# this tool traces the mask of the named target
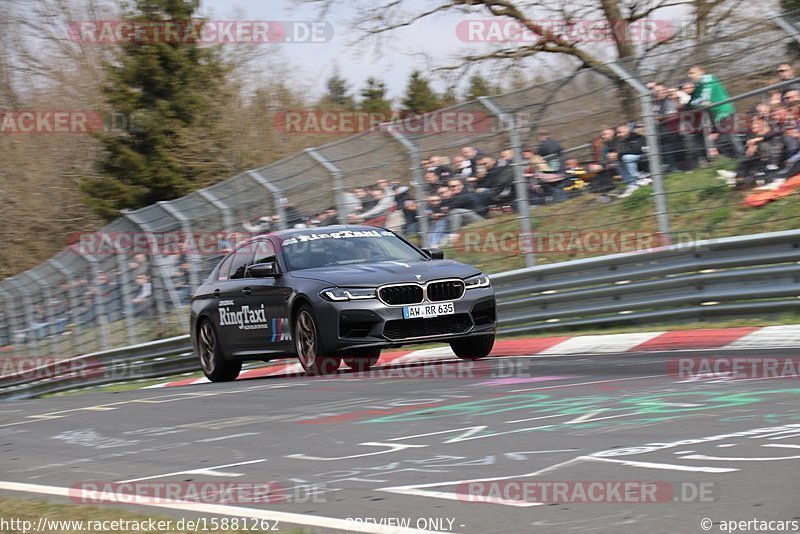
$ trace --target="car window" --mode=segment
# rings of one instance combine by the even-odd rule
[[[253,264],[272,262],[276,262],[276,252],[272,242],[265,240],[256,241],[255,247]]]
[[[345,230],[333,232],[322,232],[310,231],[290,237],[282,242],[283,258],[289,271],[340,265],[379,262],[404,261],[423,261],[427,259],[422,253],[389,231],[377,230]]]
[[[229,255],[228,257],[224,259],[218,271],[217,280],[222,281],[227,280],[229,277],[230,267],[233,259],[233,255]]]
[[[229,279],[237,279],[244,278],[246,269],[250,264],[253,256],[253,247],[249,245],[245,245],[236,252],[231,263]]]

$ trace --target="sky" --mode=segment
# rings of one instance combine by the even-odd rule
[[[313,21],[325,20],[333,26],[334,36],[329,43],[289,43],[280,45],[279,57],[298,70],[297,78],[315,90],[322,95],[325,80],[333,74],[336,65],[342,77],[351,82],[351,92],[356,93],[365,85],[365,80],[372,75],[386,82],[390,98],[401,98],[410,74],[416,68],[424,71],[430,63],[414,54],[427,53],[438,66],[456,55],[468,45],[456,38],[455,27],[463,15],[456,13],[440,15],[424,19],[410,27],[393,32],[385,41],[381,51],[376,51],[374,46],[353,47],[352,41],[355,34],[348,24],[357,14],[346,1],[340,0],[325,19],[320,19],[318,7],[289,0],[202,0],[201,13],[221,20],[240,19],[244,20]],[[409,5],[425,5],[424,1],[412,0]],[[438,90],[444,90],[444,84],[433,83]]]

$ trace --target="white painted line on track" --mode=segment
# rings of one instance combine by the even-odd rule
[[[224,436],[212,438],[208,438],[194,441],[197,443],[205,443],[218,441],[235,438],[248,436],[260,434],[256,432],[246,432],[248,433],[243,433]]]
[[[257,459],[259,460],[254,460],[223,465],[176,472],[156,475],[121,481],[117,483],[128,483],[183,474],[204,474],[214,476],[243,476],[242,474],[230,473],[225,473],[218,470],[222,469],[265,462],[267,459]]]
[[[253,518],[306,526],[376,534],[444,534],[437,531],[431,531],[370,523],[363,523],[336,518],[245,507],[162,499],[158,500],[154,499],[155,502],[137,506],[153,507],[216,515]],[[108,493],[56,486],[0,481],[0,490],[50,495],[75,499],[102,499]],[[112,494],[104,499],[117,504],[116,496]]]
[[[693,466],[670,464],[653,462],[626,460],[621,460],[609,458],[591,456],[587,456],[580,459],[591,461],[612,463],[619,464],[631,467],[638,467],[654,469],[712,473],[721,473],[739,471],[735,468],[723,468],[699,466]],[[685,456],[684,458],[691,458]]]

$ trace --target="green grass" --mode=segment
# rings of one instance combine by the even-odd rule
[[[664,182],[673,241],[685,242],[694,239],[707,239],[800,228],[800,195],[791,195],[758,208],[746,207],[743,202],[753,191],[734,191],[716,177],[716,169],[734,169],[735,162],[723,158],[710,166],[687,173],[673,173],[666,176]],[[532,226],[535,233],[545,235],[543,248],[535,251],[536,263],[540,265],[614,253],[623,251],[619,245],[592,250],[584,246],[559,246],[558,238],[568,244],[570,236],[591,232],[604,232],[614,239],[619,239],[619,232],[637,232],[640,246],[632,240],[624,242],[628,250],[659,246],[652,186],[645,186],[626,198],[604,203],[598,194],[585,194],[564,202],[536,207],[532,210]],[[519,248],[493,246],[491,233],[494,237],[519,233],[518,215],[504,215],[463,228],[455,246],[445,248],[446,257],[476,265],[489,274],[524,267],[524,259]],[[466,246],[465,236],[475,239],[477,233],[478,245]]]

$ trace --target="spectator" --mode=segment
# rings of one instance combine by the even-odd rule
[[[537,132],[537,137],[538,145],[536,151],[549,165],[551,170],[556,172],[560,171],[563,166],[563,150],[560,144],[551,137],[549,131],[545,129],[542,129]]]
[[[472,174],[472,169],[471,162],[460,155],[454,157],[452,163],[454,171],[454,176],[462,179],[466,179],[468,177]]]
[[[720,153],[738,160],[742,150],[741,149],[733,134],[733,116],[735,112],[735,106],[731,103],[718,104],[731,98],[724,86],[715,75],[706,73],[700,65],[693,65],[688,72],[688,76],[696,86],[691,95],[691,103],[694,107],[709,106],[708,112],[713,122],[713,129],[712,138],[716,143],[716,150]]]
[[[327,226],[334,225],[338,224],[338,212],[335,206],[329,206],[320,218],[319,225],[322,226]]]
[[[656,87],[655,101],[658,124],[659,147],[663,157],[665,171],[687,170],[683,163],[684,159],[685,146],[680,131],[679,101],[673,90],[660,84]]]
[[[426,198],[426,207],[429,223],[429,245],[434,248],[442,245],[448,230],[445,210],[443,206],[441,196],[433,195]]]
[[[779,169],[784,157],[785,147],[782,136],[782,132],[772,130],[768,122],[763,119],[756,119],[752,121],[751,131],[745,145],[745,159],[740,162],[735,171],[717,170],[718,177],[725,180],[729,185],[739,188],[749,188],[754,186],[758,177],[764,177],[765,182],[770,180],[770,173],[774,174]]]
[[[529,179],[534,178],[538,172],[549,172],[549,167],[546,162],[542,157],[537,154],[530,148],[523,148],[523,176]]]
[[[513,150],[509,148],[505,148],[500,152],[500,156],[497,161],[497,167],[503,167],[513,164],[513,154],[514,154]]]
[[[245,231],[254,234],[261,234],[270,232],[271,228],[271,218],[267,216],[262,216],[257,220],[256,224],[251,224],[249,219],[244,220],[242,224]]]
[[[436,192],[442,185],[441,181],[436,173],[432,171],[427,171],[424,178],[425,180],[425,186],[424,186],[426,194],[431,195],[436,194]]]
[[[478,194],[479,204],[484,208],[494,205],[510,205],[513,201],[515,197],[513,168],[507,165],[502,167],[498,166],[496,160],[488,156],[484,156],[480,161],[480,165],[486,169],[486,173],[482,181],[478,182],[476,191]]]
[[[618,171],[619,164],[616,132],[614,128],[609,126],[603,126],[595,144],[595,163],[589,164],[589,171],[595,175],[591,183],[591,190],[597,192],[607,192],[614,188],[613,180]]]
[[[469,162],[470,170],[470,175],[476,176],[477,172],[478,160],[480,156],[479,151],[474,147],[468,146],[461,149],[461,154],[465,161]]]
[[[146,314],[150,309],[152,293],[152,285],[149,276],[143,274],[136,277],[136,283],[139,287],[139,291],[132,301],[134,317]]]
[[[463,182],[459,179],[453,178],[448,183],[449,197],[441,203],[446,208],[448,223],[448,229],[451,235],[451,239],[454,239],[454,234],[465,225],[484,220],[478,213],[480,205],[474,194],[466,190]]]
[[[428,170],[432,170],[442,182],[446,183],[454,173],[449,166],[449,159],[446,163],[444,158],[440,156],[432,156],[430,159],[430,166]]]
[[[394,205],[395,202],[393,193],[390,188],[388,195],[385,190],[380,188],[376,188],[369,191],[374,201],[373,205],[370,209],[358,214],[352,214],[348,217],[351,224],[360,223],[383,216],[387,215]]]
[[[784,62],[779,64],[776,70],[778,78],[777,82],[786,82],[792,80],[797,77],[794,69],[792,65]],[[785,100],[787,92],[794,90],[800,90],[800,83],[794,82],[781,87],[780,92],[781,96]]]
[[[638,163],[642,159],[644,144],[644,138],[636,132],[632,131],[630,127],[626,122],[617,126],[617,140],[616,144],[617,152],[617,157],[620,163],[618,169],[626,188],[619,197],[626,197],[633,193],[638,187],[637,182],[640,178]]]

